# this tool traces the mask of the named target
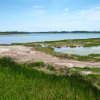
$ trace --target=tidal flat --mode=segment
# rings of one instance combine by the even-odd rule
[[[0,84],[0,98],[1,100],[6,99],[10,99],[10,100],[14,99],[19,100],[19,99],[28,100],[26,99],[35,100],[42,99],[46,100],[48,99],[59,100],[63,99],[64,100],[87,100],[87,98],[91,100],[99,100],[100,98],[100,54],[92,54],[85,56],[75,55],[71,54],[67,54],[56,52],[55,52],[53,47],[60,48],[65,46],[65,45],[69,47],[69,42],[70,40],[70,44],[76,43],[75,47],[80,45],[79,44],[80,42],[81,46],[85,47],[87,46],[83,44],[89,43],[90,44],[86,47],[99,46],[100,44],[100,39],[98,38],[99,39],[95,39],[69,40],[56,41],[29,43],[20,43],[5,45],[1,45],[0,48]],[[96,44],[92,45],[94,41],[99,44]]]
[[[93,53],[90,52],[90,54],[86,55],[70,54],[72,53],[68,54],[68,53],[55,52],[54,50],[56,50],[53,48],[56,48],[69,47],[73,49],[74,48],[78,46],[79,47],[84,47],[82,48],[88,47],[92,47],[90,48],[95,47],[96,47],[100,46],[100,38],[93,38],[91,39],[81,39],[67,40],[51,41],[40,42],[32,43],[16,43],[16,45],[21,45],[28,46],[32,47],[31,46],[35,48],[36,50],[44,52],[48,54],[50,54],[54,56],[56,56],[60,58],[68,59],[73,60],[84,61],[99,62],[100,62],[100,55],[99,53],[95,53],[95,49]],[[42,46],[43,45],[45,46]]]

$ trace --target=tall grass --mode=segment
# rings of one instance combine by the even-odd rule
[[[97,88],[93,87],[90,83],[86,81],[80,76],[76,75],[69,77],[52,75],[46,74],[40,71],[35,70],[30,67],[29,67],[25,64],[18,64],[14,62],[9,58],[1,58],[0,61],[0,100],[99,100],[100,92]],[[37,63],[36,65],[38,65]],[[40,67],[40,64],[39,65]]]

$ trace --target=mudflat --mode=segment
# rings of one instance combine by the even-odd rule
[[[100,62],[91,62],[83,61],[79,61],[64,59],[53,56],[49,54],[43,53],[45,52],[37,51],[33,48],[35,47],[20,46],[15,45],[11,46],[0,46],[0,57],[9,57],[13,58],[16,62],[23,63],[28,62],[32,63],[30,62],[39,62],[41,61],[47,64],[51,64],[56,66],[63,67],[63,66],[66,67],[87,67],[96,68],[100,68]]]

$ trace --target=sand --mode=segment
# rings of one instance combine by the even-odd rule
[[[100,62],[94,62],[78,61],[65,59],[61,59],[57,57],[55,57],[53,56],[40,51],[36,51],[33,47],[19,46],[16,45],[12,46],[0,46],[0,57],[9,57],[13,58],[16,62],[23,63],[28,62],[32,63],[30,62],[37,62],[41,61],[47,64],[50,64],[61,67],[83,67],[81,68],[86,67],[91,67],[100,68]]]

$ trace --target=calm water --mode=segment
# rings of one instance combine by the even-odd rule
[[[56,34],[58,33],[54,34],[56,33],[47,34],[43,33],[45,34],[29,34],[15,35],[0,35],[0,44],[5,44],[18,43],[33,42],[48,41],[58,40],[71,39],[80,39],[95,38],[100,38],[100,34],[99,34],[93,33],[95,34],[91,33],[85,33],[81,34],[79,33],[75,34],[71,33],[73,34],[69,33],[70,34],[66,33],[60,33]]]
[[[54,51],[57,52],[63,53],[72,54],[83,55],[96,54],[100,54],[100,46],[96,46],[98,47],[77,47],[73,48],[67,47],[58,48],[54,48]]]

